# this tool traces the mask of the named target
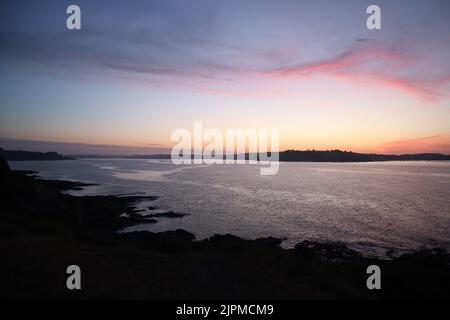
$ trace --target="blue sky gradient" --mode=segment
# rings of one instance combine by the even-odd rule
[[[2,1],[0,5],[0,136],[7,147],[22,146],[18,140],[51,141],[68,144],[65,153],[92,152],[85,144],[100,145],[102,154],[118,152],[114,146],[125,146],[123,153],[152,153],[171,148],[170,133],[179,127],[191,128],[194,120],[201,120],[207,128],[279,128],[282,149],[343,149],[366,152],[450,152],[450,1],[286,1],[186,1]],[[70,3],[81,6],[82,30],[67,31],[65,9]],[[377,3],[382,9],[382,30],[366,29],[366,7]],[[59,147],[40,143],[35,148]]]

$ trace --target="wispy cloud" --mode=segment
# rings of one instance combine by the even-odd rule
[[[379,146],[378,149],[381,152],[391,154],[397,154],[420,153],[427,153],[440,152],[446,154],[450,154],[450,135],[436,135],[432,136],[422,137],[417,138],[400,140],[392,141]]]
[[[438,76],[431,74],[424,74],[416,69],[421,63],[420,58],[386,46],[370,44],[368,45],[359,45],[333,58],[327,60],[272,69],[267,71],[265,75],[284,78],[301,77],[307,77],[319,75],[328,75],[352,81],[362,81],[374,83],[378,85],[390,87],[399,90],[423,100],[433,102],[437,100],[441,95],[440,89],[444,86],[449,84],[449,74]]]
[[[92,32],[75,36],[69,36],[65,33],[41,35],[37,39],[33,34],[19,33],[0,33],[0,56],[2,60],[14,63],[26,62],[59,73],[63,72],[90,74],[97,81],[115,79],[119,81],[129,80],[166,86],[182,87],[210,94],[223,94],[241,96],[266,97],[268,92],[252,88],[254,82],[265,79],[276,79],[279,86],[297,79],[323,75],[357,83],[362,82],[377,86],[395,89],[420,100],[433,103],[439,100],[449,90],[445,90],[450,83],[450,72],[445,66],[440,70],[427,69],[426,60],[422,57],[398,48],[364,39],[357,39],[354,46],[327,58],[315,61],[309,57],[309,63],[295,63],[300,58],[305,59],[292,51],[288,56],[283,48],[269,52],[259,52],[205,39],[181,40],[152,32],[137,30],[127,36],[119,32]]]

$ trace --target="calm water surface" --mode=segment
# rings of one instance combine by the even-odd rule
[[[288,247],[303,240],[334,241],[343,242],[365,254],[383,256],[387,248],[394,248],[400,252],[425,246],[443,246],[450,250],[450,162],[395,162],[373,163],[281,163],[279,173],[274,176],[260,176],[258,165],[177,166],[165,160],[84,159],[82,160],[9,162],[13,169],[37,170],[42,178],[92,182],[100,184],[71,194],[78,195],[108,194],[123,195],[156,195],[160,198],[153,202],[138,203],[138,207],[145,209],[152,206],[189,214],[181,219],[160,218],[158,223],[133,226],[122,231],[148,230],[153,232],[182,228],[191,232],[201,239],[216,233],[229,233],[248,238],[271,236],[288,238],[282,245]]]

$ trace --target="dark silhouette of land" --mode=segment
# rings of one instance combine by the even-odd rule
[[[69,189],[86,187],[82,183],[62,181],[41,180],[27,172],[11,171],[6,162],[0,159],[0,247],[2,283],[0,287],[0,297],[12,299],[26,298],[43,299],[47,298],[70,299],[86,298],[139,299],[348,299],[450,298],[450,255],[443,249],[423,249],[389,260],[365,258],[341,244],[325,244],[305,241],[288,250],[280,248],[281,239],[269,238],[245,240],[232,235],[217,235],[203,241],[195,241],[195,236],[187,231],[180,230],[157,233],[139,232],[125,234],[115,232],[127,224],[143,223],[132,216],[137,212],[132,203],[143,199],[152,201],[156,197],[72,196],[61,192]],[[82,290],[66,290],[66,268],[73,264],[80,266],[82,273]],[[382,269],[382,290],[368,290],[366,286],[366,268],[374,263]],[[164,219],[168,217],[154,215],[150,218]]]
[[[436,160],[441,161],[450,160],[450,155],[446,155],[438,153],[404,154],[400,155],[373,154],[361,153],[357,153],[349,151],[333,150],[320,151],[312,150],[301,151],[297,150],[288,150],[279,152],[279,161],[286,162],[363,162],[386,161],[429,161]],[[0,148],[0,153],[6,160],[11,161],[36,160],[63,160],[79,158],[84,158],[137,159],[171,159],[171,154],[132,155],[85,155],[74,155],[64,156],[54,152],[38,152],[20,151],[4,150]],[[250,157],[247,152],[244,156],[247,161]],[[234,154],[234,159],[238,159],[238,155]],[[260,159],[255,154],[255,158]],[[194,158],[193,154],[190,158]]]
[[[384,161],[399,161],[422,160],[450,160],[450,155],[445,155],[437,153],[410,154],[396,155],[372,154],[350,152],[337,150],[325,151],[320,151],[310,150],[306,151],[289,150],[279,153],[280,161],[291,162],[361,162]]]
[[[437,153],[407,154],[397,155],[357,153],[349,151],[333,150],[320,151],[312,150],[301,151],[295,150],[288,150],[286,151],[279,152],[279,161],[286,162],[363,162],[386,161],[415,161],[450,160],[450,155],[446,155]],[[171,155],[167,154],[160,154],[156,155],[138,155],[120,156],[84,155],[72,155],[69,157],[78,158],[112,158],[135,159],[171,159]],[[250,157],[249,154],[247,152],[244,156],[247,161]],[[234,154],[234,159],[238,159],[238,156]],[[255,155],[255,158],[259,160],[259,156]],[[193,158],[194,154],[190,157]]]
[[[27,151],[9,150],[5,150],[0,147],[0,156],[9,161],[29,161],[52,160],[68,160],[72,158],[61,155],[55,152],[33,152]]]

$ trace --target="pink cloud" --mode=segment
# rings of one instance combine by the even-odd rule
[[[440,98],[440,87],[450,83],[450,76],[438,77],[430,77],[414,71],[421,62],[419,58],[387,47],[370,45],[371,46],[360,46],[352,50],[332,59],[318,62],[271,70],[264,74],[271,77],[285,78],[290,77],[305,77],[317,75],[329,75],[346,80],[354,82],[363,82],[376,84],[402,91],[409,95],[425,101],[434,102]]]
[[[128,81],[145,85],[151,84],[169,88],[181,88],[210,95],[229,96],[236,96],[244,98],[261,98],[268,99],[295,95],[298,91],[290,90],[289,86],[285,86],[282,82],[289,81],[293,78],[305,78],[320,75],[330,76],[354,83],[356,86],[362,83],[369,85],[380,86],[394,89],[420,100],[433,103],[438,101],[443,94],[441,88],[450,84],[450,74],[443,76],[431,76],[429,70],[425,72],[418,72],[420,68],[425,60],[411,54],[378,44],[362,44],[336,57],[321,61],[278,68],[268,69],[237,67],[226,67],[214,65],[203,65],[201,73],[190,70],[185,71],[148,68],[124,64],[117,65],[103,64],[107,71],[114,71],[108,78],[117,78],[123,81]]]
[[[438,152],[446,154],[450,154],[450,135],[438,135],[432,136],[418,138],[393,141],[381,145],[378,149],[381,153],[396,154],[421,153],[433,153]]]

